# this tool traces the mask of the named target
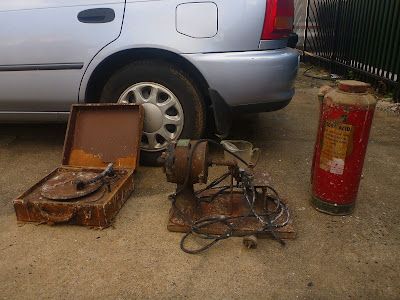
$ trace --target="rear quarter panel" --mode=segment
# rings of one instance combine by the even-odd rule
[[[92,73],[99,64],[107,57],[117,52],[129,49],[142,48],[151,48],[167,50],[179,54],[225,52],[249,51],[258,49],[265,15],[266,0],[235,0],[193,1],[193,3],[214,3],[218,8],[217,23],[217,32],[214,36],[205,38],[195,38],[178,32],[176,22],[176,8],[183,3],[191,3],[190,1],[172,0],[143,0],[141,1],[127,1],[126,6],[123,26],[120,37],[97,54],[87,69],[83,79],[79,95],[80,102],[85,98],[86,87]],[[207,18],[203,22],[210,22]]]
[[[168,0],[154,1],[127,2],[123,30],[120,38],[120,42],[127,45],[135,44],[135,47],[151,47],[169,49],[179,53],[215,52],[256,50],[258,47],[264,22],[266,2],[265,0],[234,0],[192,1],[196,3],[215,3],[218,9],[218,31],[216,35],[210,38],[194,38],[178,32],[176,28],[176,10],[179,5],[190,1]],[[204,24],[211,21],[208,19],[203,19]],[[191,17],[196,19],[196,14]]]

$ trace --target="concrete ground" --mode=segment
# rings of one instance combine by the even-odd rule
[[[281,111],[244,117],[236,122],[230,139],[247,139],[264,152],[258,167],[270,170],[275,188],[289,199],[298,235],[295,240],[288,240],[284,247],[272,239],[260,240],[258,248],[254,250],[243,248],[241,239],[237,238],[221,241],[210,249],[197,255],[184,254],[179,247],[182,234],[167,232],[166,225],[170,202],[166,196],[174,190],[173,184],[168,184],[160,168],[140,167],[135,177],[136,188],[115,219],[115,226],[104,230],[93,230],[78,226],[60,225],[54,226],[26,224],[22,226],[17,223],[11,200],[61,164],[65,125],[0,125],[0,298],[8,299],[226,299],[400,299],[400,117],[376,111],[355,212],[347,217],[325,215],[314,210],[309,204],[310,194],[309,176],[318,115],[317,90],[327,82],[306,78],[299,73],[296,94],[291,104]],[[220,170],[213,168],[212,174],[216,175]]]

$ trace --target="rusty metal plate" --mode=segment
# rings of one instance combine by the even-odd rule
[[[86,186],[82,190],[77,190],[75,185],[77,180],[87,181],[97,176],[99,174],[92,172],[68,172],[59,174],[42,185],[41,190],[41,195],[49,199],[56,200],[64,200],[73,199],[85,196],[90,194],[96,191],[103,185],[103,181],[98,181],[93,183]]]
[[[200,219],[219,218],[223,218],[242,215],[246,213],[249,208],[248,204],[243,195],[239,194],[233,194],[233,198],[228,194],[218,195],[211,203],[201,202],[199,211],[197,213],[198,217],[189,216],[189,219],[194,222]],[[187,233],[190,229],[190,224],[178,215],[172,207],[171,208],[167,228],[170,231]],[[264,224],[260,223],[257,218],[251,217],[243,221],[240,225],[236,227],[235,233],[241,234],[239,233],[247,234],[256,231],[263,230]],[[292,239],[296,238],[296,230],[292,219],[290,219],[289,223],[282,227],[274,229],[276,235],[281,238],[286,239]],[[224,234],[228,228],[225,223],[219,222],[206,227],[201,228],[206,232],[212,234]],[[265,203],[262,194],[257,194],[254,210],[261,215],[264,211]],[[258,234],[257,237],[262,238],[270,237],[271,232],[268,228],[263,234]],[[268,202],[268,209],[271,213],[275,207],[275,205],[271,199]],[[204,194],[211,194],[215,191],[205,191]],[[284,216],[277,221],[278,225],[284,218]],[[271,216],[272,219],[278,215],[278,212]],[[187,202],[183,201],[181,203],[187,206]],[[287,200],[283,199],[281,200],[287,204]],[[182,211],[183,207],[179,207]]]
[[[113,161],[115,168],[126,167],[133,170],[138,167],[144,111],[142,105],[130,104],[76,104],[72,105],[63,153],[63,166],[108,167],[106,166]]]
[[[271,179],[270,175],[267,171],[263,170],[253,170],[254,178],[253,176],[253,181],[252,181],[255,188],[258,188],[268,186],[271,184]]]

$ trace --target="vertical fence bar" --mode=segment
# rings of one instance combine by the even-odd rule
[[[383,71],[379,62],[381,57],[384,53],[383,54],[383,50],[385,43],[385,37],[386,29],[388,22],[389,5],[390,5],[389,1],[382,1],[382,11],[380,11],[379,24],[380,29],[376,39],[375,44],[377,45],[376,50],[374,57],[374,65],[377,70],[377,74],[383,77]]]
[[[350,29],[349,28],[349,14],[351,14],[351,11],[349,9],[349,2],[347,1],[342,1],[341,13],[342,13],[340,20],[340,25],[338,31],[338,44],[337,48],[338,50],[338,54],[336,60],[340,62],[341,63],[346,63],[347,61],[346,59],[348,50],[349,38]]]
[[[399,42],[400,30],[400,1],[396,1],[395,5],[392,22],[392,27],[390,32],[388,46],[388,50],[384,59],[385,60],[383,68],[390,71],[391,75],[387,77],[392,80],[394,79],[396,72],[396,54],[397,54],[396,50],[400,41]],[[400,74],[397,73],[399,77]]]
[[[362,8],[361,4],[362,2],[358,0],[354,0],[355,2],[355,13],[356,17],[354,20],[356,23],[355,30],[353,38],[353,49],[351,57],[352,57],[352,67],[354,67],[358,68],[360,60],[362,53],[360,52],[361,50],[359,46],[359,42],[357,38],[358,37],[361,30],[362,20],[362,16],[360,12]]]
[[[379,66],[383,72],[386,71],[385,77],[389,79],[389,73],[391,70],[387,68],[385,68],[385,60],[388,55],[389,49],[391,42],[391,29],[395,27],[397,25],[393,23],[395,8],[395,2],[399,2],[397,1],[390,1],[388,8],[387,23],[384,33],[384,41],[382,49],[382,55],[379,56]]]
[[[307,0],[306,13],[306,21],[304,35],[303,50],[303,62],[305,58],[305,51],[307,51],[306,47],[307,43],[307,34],[308,28],[309,10],[310,0]]]
[[[348,33],[349,38],[348,40],[349,42],[347,56],[347,65],[352,67],[354,62],[353,57],[354,49],[356,41],[355,36],[357,36],[357,30],[356,32],[357,22],[355,21],[357,16],[356,5],[355,1],[349,1],[350,2],[349,4],[351,13],[350,16],[352,18],[347,21],[351,24],[351,29]]]
[[[388,2],[384,0],[382,1],[378,1],[379,3],[377,10],[375,12],[376,15],[374,19],[373,31],[373,35],[369,45],[367,46],[371,49],[369,49],[369,56],[368,60],[370,64],[371,68],[367,69],[370,73],[377,74],[377,53],[382,45],[378,44],[379,40],[379,36],[381,35],[384,10],[385,2]]]
[[[369,21],[372,15],[372,11],[373,3],[377,0],[368,0],[364,2],[362,2],[364,6],[362,9],[362,12],[360,22],[359,20],[360,26],[360,33],[358,41],[358,49],[360,49],[359,54],[360,52],[359,59],[359,60],[362,65],[365,70],[368,66],[368,62],[366,54],[367,54],[367,49],[365,48],[365,44],[361,41],[369,41],[369,32],[371,32],[373,24]]]
[[[340,10],[339,12],[340,4],[340,0],[338,0],[336,1],[335,10],[335,16],[333,32],[333,40],[331,52],[330,57],[330,71],[332,74],[332,65],[336,58],[337,45],[338,29],[339,20],[339,16]]]

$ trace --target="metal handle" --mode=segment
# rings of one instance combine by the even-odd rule
[[[85,23],[105,23],[112,22],[115,18],[115,13],[113,9],[109,8],[96,8],[94,9],[89,9],[79,12],[78,16],[77,17],[80,22]]]
[[[253,158],[254,152],[257,152],[257,160],[256,158],[255,162],[252,162],[254,166],[254,168],[257,164],[260,158],[261,154],[261,150],[258,148],[255,148],[251,151],[252,155]]]
[[[60,223],[69,221],[75,216],[76,212],[76,208],[73,208],[70,212],[66,212],[66,213],[62,215],[58,215],[52,214],[42,209],[41,207],[40,212],[41,216],[46,219],[46,221],[54,223]]]

